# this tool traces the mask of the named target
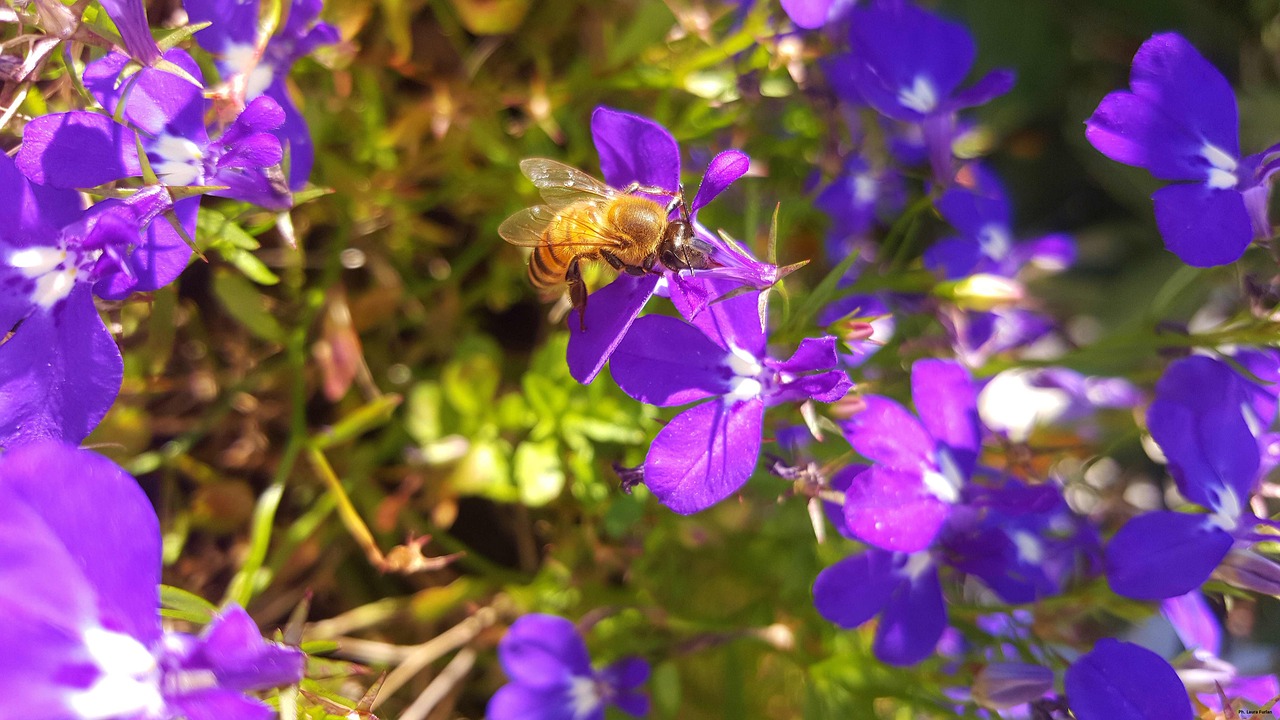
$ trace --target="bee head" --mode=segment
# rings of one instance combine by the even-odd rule
[[[711,258],[713,248],[694,234],[691,224],[684,219],[669,222],[664,234],[659,257],[663,265],[673,271],[688,269],[698,270],[712,267],[716,265]]]

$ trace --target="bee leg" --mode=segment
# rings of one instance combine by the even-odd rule
[[[598,252],[604,260],[612,267],[616,270],[623,271],[630,275],[637,276],[644,275],[646,271],[644,268],[626,264],[625,262],[612,253],[606,250],[602,250]]]
[[[680,183],[676,192],[670,195],[672,199],[666,207],[666,211],[668,215],[679,207],[681,210],[681,219],[686,222],[690,222],[690,215],[688,205],[685,200],[683,183]]]
[[[658,253],[655,252],[648,255],[642,261],[641,268],[644,273],[652,273],[657,262],[658,258]]]
[[[682,194],[682,189],[674,193],[670,190],[656,186],[647,185],[643,185],[638,182],[633,182],[621,190],[623,194],[634,194],[638,192],[642,192],[647,194],[672,197]]]
[[[586,285],[582,278],[578,258],[574,257],[569,263],[566,269],[565,280],[569,287],[571,306],[579,311],[580,330],[585,332],[585,314],[588,295]]]

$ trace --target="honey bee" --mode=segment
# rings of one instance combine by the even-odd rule
[[[682,188],[671,190],[633,183],[623,190],[615,189],[576,169],[550,159],[534,158],[521,161],[521,170],[540,191],[545,204],[524,209],[505,220],[497,231],[509,244],[533,248],[528,267],[529,278],[536,289],[551,289],[567,283],[571,305],[579,312],[580,330],[585,330],[585,314],[588,292],[579,267],[583,261],[605,262],[614,269],[638,276],[654,271],[657,262],[670,270],[712,268],[711,246],[696,237]],[[667,207],[637,192],[672,198]],[[668,219],[678,207],[679,219]]]

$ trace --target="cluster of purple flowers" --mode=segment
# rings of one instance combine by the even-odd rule
[[[133,478],[106,458],[72,447],[89,435],[117,398],[123,372],[121,353],[97,311],[94,298],[117,300],[165,286],[180,275],[190,260],[201,194],[210,194],[284,212],[309,175],[312,152],[306,127],[282,86],[292,62],[322,43],[337,42],[336,29],[318,21],[320,1],[287,2],[288,21],[275,35],[260,34],[259,3],[185,3],[191,20],[209,24],[195,35],[200,44],[218,54],[223,83],[240,91],[224,94],[216,112],[195,59],[180,47],[165,51],[154,41],[141,0],[102,1],[124,44],[85,65],[82,79],[94,107],[38,116],[27,122],[16,156],[0,155],[0,494],[0,618],[6,651],[0,663],[0,690],[10,706],[57,718],[219,718],[261,720],[274,716],[273,708],[244,694],[299,682],[306,658],[299,650],[265,641],[246,611],[232,604],[219,612],[198,636],[163,629],[159,614],[160,528],[150,502]],[[39,14],[36,21],[80,22],[76,14]],[[51,36],[71,37],[67,27],[45,28]],[[81,193],[103,199],[85,207]]]
[[[186,7],[193,20],[211,23],[196,34],[197,41],[219,55],[223,84],[241,91],[226,95],[215,113],[197,63],[180,47],[161,53],[150,33],[141,3],[104,3],[126,45],[86,65],[82,81],[100,108],[48,114],[30,120],[15,158],[0,158],[6,220],[0,234],[0,283],[4,287],[0,322],[10,335],[0,348],[0,447],[14,447],[43,437],[78,443],[98,424],[115,399],[122,377],[121,355],[94,308],[94,297],[117,300],[163,287],[178,277],[190,260],[201,194],[229,197],[280,212],[292,206],[291,190],[304,186],[313,154],[305,125],[284,91],[283,82],[293,61],[318,45],[338,40],[334,28],[317,20],[320,2],[298,1],[289,6],[289,21],[275,34],[259,38],[258,5],[192,2]],[[84,210],[77,189],[108,198]],[[288,180],[280,163],[290,160]]]
[[[641,467],[622,471],[624,488],[642,483],[668,508],[683,514],[701,511],[739,491],[757,468],[772,406],[846,401],[836,424],[864,464],[851,464],[832,473],[780,473],[821,499],[839,534],[865,547],[820,573],[812,588],[818,613],[842,628],[856,628],[876,617],[873,650],[882,661],[907,666],[946,651],[950,604],[961,590],[981,607],[1035,603],[1104,576],[1115,593],[1142,600],[1166,600],[1166,610],[1195,659],[1172,666],[1157,654],[1131,642],[1101,637],[1083,655],[1076,649],[1037,650],[1018,663],[999,660],[1012,646],[998,634],[977,686],[962,694],[986,713],[1031,705],[1036,717],[1190,718],[1192,690],[1201,704],[1222,708],[1225,700],[1265,703],[1277,687],[1275,677],[1243,677],[1221,659],[1216,623],[1198,591],[1209,578],[1270,595],[1280,588],[1280,567],[1255,549],[1277,529],[1249,509],[1262,477],[1273,466],[1280,351],[1237,349],[1232,356],[1196,355],[1172,362],[1155,388],[1145,423],[1183,498],[1208,512],[1158,511],[1134,516],[1108,540],[1106,517],[1086,514],[1066,498],[1063,477],[987,458],[1012,458],[1042,427],[1077,422],[1081,439],[1096,431],[1087,421],[1105,408],[1133,409],[1148,401],[1140,389],[1124,380],[1088,376],[1064,367],[1016,368],[979,381],[970,372],[992,358],[1049,360],[1061,353],[1066,335],[1055,319],[1031,303],[1024,284],[1030,277],[1067,270],[1076,260],[1073,238],[1054,233],[1017,241],[1008,195],[990,168],[955,151],[972,124],[960,113],[1009,91],[1014,74],[999,69],[962,88],[976,56],[967,29],[902,0],[879,0],[863,4],[783,2],[797,27],[824,28],[841,49],[821,62],[857,144],[844,158],[842,172],[820,188],[815,205],[831,217],[827,259],[848,268],[840,294],[817,317],[840,335],[804,339],[785,361],[769,355],[768,290],[780,273],[697,225],[700,236],[715,248],[711,270],[623,275],[592,297],[586,330],[572,330],[568,361],[576,378],[589,383],[609,360],[616,384],[636,400],[659,407],[688,405],[658,432]],[[1234,98],[1225,80],[1180,36],[1164,33],[1145,43],[1133,63],[1132,91],[1109,94],[1087,124],[1087,137],[1103,154],[1182,183],[1156,193],[1156,221],[1168,247],[1187,263],[1202,266],[1234,261],[1254,237],[1270,237],[1266,209],[1276,150],[1239,158]],[[892,268],[872,241],[883,221],[904,209],[918,165],[926,167],[929,204],[956,232],[924,250],[920,263],[936,279],[927,293],[857,294],[859,279]],[[674,139],[650,120],[601,107],[591,124],[607,182],[677,187],[681,163]],[[910,366],[914,414],[889,396],[851,391],[850,371],[891,389],[893,380],[865,363],[894,336],[893,315],[932,314],[950,342]],[[745,156],[730,150],[711,162],[693,209],[704,205],[749,168]],[[564,664],[576,680],[556,680],[557,694],[597,677],[576,650]],[[638,313],[654,294],[668,297],[679,315]],[[515,666],[508,695],[534,692]],[[864,123],[880,123],[884,133],[865,133]],[[1211,681],[1221,688],[1215,700],[1204,693]],[[884,148],[869,148],[870,137],[885,137]]]

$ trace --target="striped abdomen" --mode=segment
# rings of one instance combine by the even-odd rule
[[[543,232],[540,244],[533,248],[529,263],[529,277],[534,286],[540,289],[552,287],[564,282],[567,267],[575,257],[587,261],[602,261],[601,250],[607,251],[625,265],[639,267],[647,256],[655,252],[666,225],[665,210],[655,202],[640,196],[620,196],[603,204],[592,201],[576,203],[562,210]]]

